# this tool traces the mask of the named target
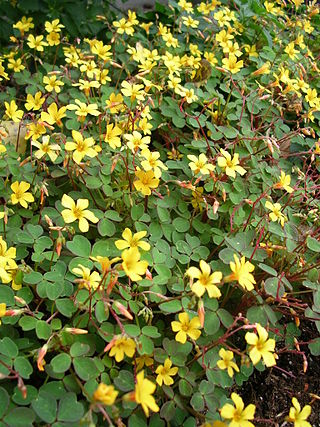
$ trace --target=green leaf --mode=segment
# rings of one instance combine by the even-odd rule
[[[160,413],[161,418],[163,418],[168,422],[174,418],[176,410],[175,403],[172,401],[170,401],[165,403],[164,404],[161,408]]]
[[[70,241],[66,243],[66,245],[67,249],[77,256],[83,257],[86,258],[90,256],[91,249],[91,245],[88,239],[81,235],[76,235],[70,243]]]
[[[7,392],[4,388],[0,387],[0,418],[2,418],[8,407],[9,403],[9,396]]]
[[[141,331],[139,326],[133,324],[129,324],[124,326],[125,331],[128,335],[132,337],[136,337],[140,335]]]
[[[310,351],[313,356],[319,356],[320,354],[320,339],[319,337],[315,339],[308,345]]]
[[[40,390],[37,398],[33,401],[31,406],[38,416],[45,422],[50,424],[54,422],[56,418],[57,408],[57,403],[53,396],[47,392]]]
[[[100,235],[104,237],[105,236],[106,236],[110,237],[114,235],[116,230],[115,226],[113,223],[113,222],[106,218],[104,218],[100,220],[98,224],[98,230]]]
[[[5,303],[9,306],[13,306],[15,303],[14,297],[14,293],[11,288],[7,286],[1,285],[0,288],[0,299],[1,303]]]
[[[14,358],[18,356],[18,348],[14,341],[12,340],[8,337],[4,337],[0,342],[0,353],[10,358]]]
[[[280,298],[284,296],[285,290],[284,286],[282,282],[279,278],[275,277],[271,278],[268,278],[265,282],[264,286],[265,290],[267,293],[275,298],[278,296]]]
[[[273,276],[277,276],[278,274],[276,270],[269,266],[265,264],[261,263],[259,263],[258,266],[264,271]]]
[[[176,218],[173,222],[173,226],[174,226],[177,232],[185,232],[189,230],[190,226],[190,225],[189,221],[183,218]]]
[[[51,361],[51,365],[55,373],[62,373],[67,371],[70,368],[71,364],[71,358],[69,354],[65,353],[61,353],[53,358]]]
[[[93,359],[86,357],[78,357],[73,360],[73,364],[76,372],[77,374],[82,380],[87,381],[91,378],[96,378],[99,374],[99,372],[93,360]]]
[[[56,304],[58,311],[66,317],[71,317],[72,315],[77,309],[72,300],[64,298],[65,299],[60,299],[56,300]]]
[[[33,371],[33,368],[31,364],[27,358],[22,356],[19,356],[15,358],[14,363],[14,369],[18,372],[21,377],[25,379],[29,379]]]
[[[59,403],[58,418],[59,421],[70,422],[75,422],[79,421],[82,417],[84,413],[84,409],[81,403],[77,402],[76,393],[67,393]]]
[[[159,304],[159,309],[160,307],[161,311],[169,313],[176,313],[181,311],[182,310],[182,306],[180,301],[176,300],[171,300],[173,301],[166,302]]]
[[[132,372],[125,370],[121,370],[116,378],[114,378],[115,387],[124,392],[126,392],[130,391],[134,389],[134,378]]]
[[[50,336],[52,331],[50,325],[44,321],[40,320],[38,320],[36,326],[36,333],[38,338],[41,339],[47,340]]]
[[[185,379],[181,379],[179,382],[179,391],[181,395],[186,396],[191,396],[193,392],[193,388],[191,384],[187,381]]]
[[[205,404],[203,396],[198,392],[194,393],[190,402],[191,406],[195,409],[193,410],[199,411],[199,412],[204,410]]]
[[[145,354],[149,355],[153,353],[154,347],[153,341],[149,338],[146,336],[142,335],[139,340],[138,350],[141,355]]]
[[[213,335],[219,330],[220,324],[220,320],[216,313],[214,312],[207,312],[205,315],[205,321],[204,326],[205,332],[209,335]]]
[[[19,319],[19,324],[21,327],[23,331],[28,331],[32,330],[36,328],[37,320],[36,318],[29,316],[24,316]]]
[[[147,336],[153,338],[157,338],[161,336],[162,335],[158,332],[158,328],[154,326],[144,326],[142,329],[142,333]]]
[[[22,407],[15,407],[5,416],[4,421],[10,427],[32,427],[35,419],[35,415],[33,411],[31,409]]]
[[[316,239],[309,236],[307,238],[307,247],[312,251],[318,253],[320,252],[320,242]]]
[[[147,427],[147,425],[148,425],[144,416],[145,415],[135,413],[131,415],[128,420],[128,427]]]
[[[75,342],[75,343],[71,345],[70,352],[71,357],[76,357],[85,355],[89,353],[90,351],[90,346],[87,344],[79,342]]]

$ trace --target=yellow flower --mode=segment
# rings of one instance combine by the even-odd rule
[[[217,365],[219,369],[223,370],[227,369],[228,375],[232,378],[234,374],[234,370],[239,373],[239,369],[236,363],[233,361],[234,355],[232,351],[224,350],[226,349],[221,348],[219,352],[219,355],[222,359],[218,360]]]
[[[216,39],[219,43],[222,48],[223,48],[226,46],[227,46],[228,41],[232,40],[234,37],[228,30],[228,32],[225,30],[221,30],[220,32],[216,34]]]
[[[117,126],[112,123],[107,125],[105,139],[104,137],[104,141],[108,143],[112,149],[115,149],[121,147],[121,141],[119,137],[122,133],[122,130]]]
[[[190,169],[194,172],[195,176],[199,173],[203,174],[201,175],[207,175],[211,173],[209,172],[214,170],[214,166],[212,164],[208,163],[208,159],[204,153],[201,153],[198,158],[194,155],[188,155],[187,158],[192,161],[189,164]]]
[[[38,123],[33,122],[26,126],[27,130],[27,132],[25,138],[26,139],[30,139],[31,137],[33,141],[37,140],[40,136],[46,133],[46,126],[45,128],[44,124]]]
[[[317,91],[318,90],[309,88],[307,91],[307,95],[305,96],[305,100],[309,103],[310,107],[316,107],[319,102],[318,95],[317,96]]]
[[[8,264],[9,268],[17,268],[17,264],[14,260],[16,257],[16,248],[12,247],[8,248],[6,243],[3,239],[1,235],[0,238],[0,264],[4,269]]]
[[[138,151],[138,149],[144,150],[143,149],[148,149],[148,143],[149,145],[151,140],[150,136],[145,136],[143,137],[140,132],[134,130],[132,134],[125,134],[124,136],[127,141],[127,146],[131,149],[133,153]]]
[[[90,89],[94,88],[98,88],[102,85],[97,81],[95,80],[91,81],[80,79],[79,78],[79,83],[74,83],[73,86],[78,86],[80,90],[85,91],[83,92],[87,95],[85,96],[89,96],[90,92]]]
[[[147,231],[141,231],[133,235],[130,229],[126,227],[122,234],[122,236],[124,240],[117,240],[115,243],[117,249],[122,250],[128,248],[140,247],[141,249],[145,251],[149,251],[150,249],[150,244],[144,241],[140,240],[147,235]]]
[[[84,120],[87,115],[89,114],[94,116],[98,116],[101,114],[99,113],[97,104],[87,104],[83,102],[82,103],[79,99],[75,99],[75,104],[69,104],[67,107],[68,110],[74,110],[76,115],[79,116],[80,119]]]
[[[26,208],[28,207],[28,203],[30,203],[34,202],[34,198],[32,194],[26,191],[30,188],[30,184],[24,181],[20,182],[16,181],[10,185],[13,192],[13,194],[11,194],[11,202],[14,204],[20,203],[22,207]]]
[[[239,154],[235,153],[233,158],[231,158],[231,155],[226,150],[220,149],[220,151],[223,156],[219,156],[217,160],[218,164],[219,167],[225,170],[226,175],[227,175],[234,178],[236,177],[236,172],[237,172],[241,175],[245,175],[246,171],[243,167],[239,166]]]
[[[117,28],[117,31],[115,31],[119,34],[123,34],[125,33],[129,35],[133,35],[134,33],[134,29],[131,23],[124,18],[122,18],[118,21],[113,21],[113,25]]]
[[[183,11],[184,9],[184,11],[189,13],[193,13],[193,9],[192,4],[190,1],[184,0],[179,0],[178,2],[178,6],[180,6]]]
[[[311,413],[311,406],[309,405],[305,405],[302,410],[300,405],[298,401],[294,396],[292,400],[293,407],[290,408],[289,416],[286,417],[286,420],[290,422],[294,423],[294,427],[311,427],[311,425],[307,420]]]
[[[178,370],[178,367],[171,367],[172,365],[172,361],[168,358],[164,361],[164,365],[159,365],[154,373],[158,374],[156,380],[156,381],[161,387],[163,383],[168,386],[173,384],[174,382],[172,378],[171,377],[177,374]]]
[[[160,408],[158,406],[153,396],[152,395],[156,389],[156,385],[149,380],[144,377],[144,371],[142,371],[137,374],[137,380],[134,393],[136,403],[140,404],[145,413],[148,418],[150,409],[155,412],[158,412]]]
[[[10,104],[7,102],[3,103],[5,104],[5,113],[6,117],[17,123],[22,119],[24,113],[22,110],[18,110],[18,106],[17,106],[15,101],[13,99],[10,103]]]
[[[22,63],[22,59],[20,58],[10,58],[8,61],[8,69],[13,69],[14,72],[21,72],[25,67]]]
[[[148,367],[153,365],[154,361],[151,355],[144,355],[137,357],[135,360],[136,366],[136,370],[139,371],[145,366],[147,366]]]
[[[65,117],[66,117],[66,111],[67,107],[64,106],[58,109],[57,104],[53,103],[47,108],[47,112],[41,112],[41,120],[46,122],[51,125],[57,124],[58,126],[62,126],[62,124],[61,119]]]
[[[1,318],[5,316],[6,314],[7,309],[6,308],[6,304],[4,303],[0,303],[0,326],[1,324]]]
[[[145,160],[141,161],[141,165],[145,171],[153,170],[155,178],[160,178],[162,174],[162,173],[161,169],[165,170],[169,170],[168,169],[159,158],[160,158],[160,153],[156,151],[157,152],[152,152],[148,149],[143,149],[141,152],[141,157],[145,157]]]
[[[267,61],[260,67],[255,71],[252,74],[252,76],[256,76],[266,74],[270,74],[270,69],[271,63],[268,61]]]
[[[294,42],[291,42],[286,46],[285,51],[288,55],[290,59],[295,60],[296,56],[299,52],[299,51],[294,48],[295,44]]]
[[[67,141],[64,148],[68,151],[73,151],[73,159],[75,163],[79,164],[85,156],[92,158],[98,155],[98,153],[93,147],[95,143],[94,139],[91,137],[84,139],[82,134],[79,131],[73,130],[72,131],[73,142]]]
[[[123,81],[121,84],[122,87],[121,91],[124,96],[129,97],[132,103],[135,99],[140,100],[144,100],[144,96],[143,85],[131,84],[127,81]]]
[[[105,101],[106,105],[106,108],[109,109],[111,114],[114,114],[120,112],[124,110],[123,98],[121,94],[115,94],[114,92],[110,94],[109,99]]]
[[[47,46],[47,43],[43,41],[44,36],[42,35],[34,37],[32,34],[30,34],[27,39],[27,43],[29,47],[36,50],[37,51],[42,52],[44,51],[44,47]]]
[[[158,187],[159,183],[159,179],[155,178],[154,172],[153,171],[149,171],[145,172],[141,170],[135,172],[135,174],[138,179],[134,181],[134,185],[137,191],[139,191],[145,196],[151,195],[151,189],[154,189]]]
[[[276,189],[285,189],[288,193],[292,193],[294,191],[292,187],[290,187],[291,177],[290,175],[286,175],[285,172],[281,171],[281,174],[280,179],[273,187]]]
[[[45,100],[45,99],[42,95],[41,91],[39,91],[33,96],[32,94],[28,94],[27,97],[27,102],[25,103],[25,107],[28,111],[32,110],[35,111],[40,110]]]
[[[187,17],[183,16],[182,19],[183,23],[186,27],[197,28],[199,24],[199,22],[198,20],[194,20],[189,14]]]
[[[61,202],[63,207],[67,208],[69,209],[64,209],[61,213],[66,224],[67,223],[71,223],[78,220],[79,222],[79,228],[81,232],[87,232],[89,229],[89,225],[88,220],[96,224],[99,220],[92,212],[87,209],[89,205],[89,201],[86,199],[78,199],[76,204],[70,196],[64,194]]]
[[[253,275],[250,273],[254,270],[254,266],[249,261],[245,261],[245,257],[243,256],[240,261],[236,254],[234,254],[234,258],[235,262],[230,261],[230,268],[233,273],[225,278],[225,282],[236,281],[245,289],[249,291],[253,290],[254,288],[253,284],[257,283],[256,282]]]
[[[200,260],[200,269],[195,267],[191,267],[187,270],[186,274],[193,279],[199,279],[191,285],[191,289],[199,298],[207,291],[210,298],[218,298],[222,295],[220,291],[216,284],[220,283],[222,278],[222,273],[218,271],[211,274],[211,267],[204,260]]]
[[[22,19],[12,26],[17,29],[21,32],[21,35],[33,28],[34,28],[33,19],[32,17],[28,17],[23,16]]]
[[[120,336],[120,337],[117,338],[113,344],[109,353],[110,358],[111,357],[115,357],[116,362],[120,362],[124,359],[125,355],[131,358],[132,358],[134,354],[136,349],[136,345],[134,340],[133,339]]]
[[[93,53],[97,55],[105,62],[110,60],[110,57],[112,57],[111,46],[109,45],[104,45],[102,41],[96,40],[95,39],[91,47],[92,54]]]
[[[51,75],[53,76],[44,76],[43,78],[43,82],[46,86],[45,85],[45,89],[49,92],[55,91],[57,94],[61,92],[60,86],[63,86],[64,84],[64,83],[58,80],[56,75]]]
[[[231,54],[227,57],[229,58],[224,58],[222,59],[223,67],[224,68],[234,74],[238,73],[243,67],[243,60],[237,61],[237,56],[233,54]]]
[[[103,403],[105,405],[109,406],[113,405],[118,395],[118,391],[116,391],[113,385],[107,385],[103,383],[99,383],[98,387],[94,393],[93,394],[93,398],[95,401]]]
[[[150,28],[153,24],[153,22],[148,22],[150,23],[140,23],[140,26],[145,30],[147,34],[149,34]]]
[[[172,329],[174,332],[178,332],[175,337],[175,340],[183,344],[185,343],[189,336],[192,340],[196,340],[200,337],[201,333],[200,329],[201,327],[200,321],[198,315],[190,320],[189,319],[189,315],[184,312],[178,315],[179,321],[172,321],[171,324]]]
[[[121,255],[123,261],[122,264],[123,269],[128,277],[133,281],[137,281],[142,280],[142,277],[146,272],[148,265],[148,261],[140,261],[141,256],[137,247],[133,247],[123,251]]]
[[[55,32],[57,33],[61,32],[61,29],[64,28],[64,25],[61,24],[59,20],[60,19],[55,19],[51,22],[47,21],[45,23],[45,30],[49,33]]]
[[[48,41],[49,46],[58,46],[60,43],[60,34],[55,32],[50,32],[46,37],[47,43]]]
[[[39,149],[37,150],[36,150],[34,154],[37,159],[40,159],[46,155],[48,155],[51,161],[53,162],[57,159],[58,155],[57,153],[61,150],[60,146],[57,144],[50,144],[50,135],[46,135],[42,137],[42,143],[33,140],[31,144]]]
[[[247,44],[243,46],[245,47],[244,48],[246,52],[249,56],[256,57],[258,57],[259,56],[256,50],[256,45],[252,45],[252,46],[248,44]]]
[[[195,94],[193,89],[182,88],[180,94],[182,96],[186,99],[187,103],[191,103],[198,100],[198,98]]]
[[[274,204],[269,201],[266,201],[265,206],[266,208],[271,210],[272,211],[269,215],[270,220],[274,222],[280,222],[283,228],[285,221],[287,221],[287,217],[281,212],[282,207],[281,206],[279,203],[274,203]]]
[[[85,288],[89,290],[94,289],[92,290],[96,290],[99,286],[101,282],[101,278],[98,272],[95,271],[91,273],[90,269],[78,263],[78,267],[73,268],[72,271],[75,275],[81,276],[81,279],[77,279],[78,284],[79,282],[79,287],[80,289],[84,287]]]
[[[250,345],[249,354],[250,358],[255,366],[260,360],[262,357],[266,366],[269,367],[276,365],[275,357],[273,353],[275,349],[275,339],[268,339],[268,332],[257,322],[256,328],[258,335],[254,333],[250,332],[246,332],[245,338],[246,342]]]
[[[242,398],[236,393],[232,393],[231,398],[236,406],[234,406],[228,403],[225,404],[220,411],[222,418],[233,420],[229,424],[230,427],[254,427],[254,424],[249,421],[254,419],[255,405],[250,404],[245,408]]]
[[[105,275],[111,268],[112,264],[120,260],[122,258],[116,257],[111,259],[111,260],[107,257],[105,257],[97,255],[96,257],[90,256],[90,259],[99,263],[101,267],[103,275]]]

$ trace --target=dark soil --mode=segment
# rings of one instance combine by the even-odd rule
[[[277,427],[292,426],[292,423],[285,423],[285,418],[288,414],[289,410],[292,405],[291,401],[292,397],[296,397],[302,407],[307,404],[311,404],[312,408],[312,412],[308,420],[313,427],[320,427],[320,358],[311,355],[306,345],[301,348],[305,353],[308,363],[307,371],[303,373],[303,355],[289,352],[280,354],[277,362],[277,366],[282,369],[274,368],[268,369],[263,372],[255,371],[249,380],[245,384],[241,392],[246,403],[254,403],[256,406],[255,418],[262,421],[255,421],[255,427]],[[305,335],[309,335],[310,330],[304,330],[301,336],[306,339]]]

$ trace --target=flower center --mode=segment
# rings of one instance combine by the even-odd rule
[[[76,206],[73,210],[73,212],[74,216],[78,219],[80,219],[84,216],[83,215],[82,209],[81,209],[77,207]]]

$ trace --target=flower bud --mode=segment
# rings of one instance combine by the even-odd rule
[[[116,308],[120,311],[120,313],[130,320],[133,320],[133,316],[129,312],[119,301],[115,301],[114,304]]]
[[[65,331],[74,335],[83,335],[88,333],[88,331],[83,329],[70,327],[70,328],[68,327],[64,329],[66,330]]]

